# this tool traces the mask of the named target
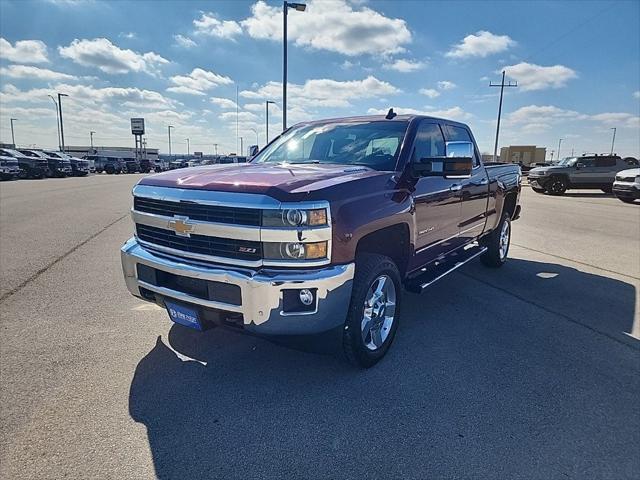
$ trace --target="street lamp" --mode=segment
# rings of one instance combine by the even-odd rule
[[[50,97],[52,100],[55,106],[56,112],[57,126],[57,130],[58,140],[59,150],[61,150],[60,129],[60,121],[59,117],[58,104],[53,96],[49,94],[48,97]]]
[[[615,138],[617,129],[616,127],[612,127],[611,130],[613,130],[613,134],[611,150],[610,155],[613,155],[615,142]]]
[[[270,100],[266,100],[265,104],[266,116],[266,141],[265,145],[269,144],[269,104],[275,104],[276,102]]]
[[[306,10],[306,4],[302,3],[292,3],[285,0],[283,3],[283,132],[287,127],[287,119],[286,115],[287,109],[287,61],[288,63],[287,54],[287,23],[288,9],[291,8],[298,11],[303,12]]]
[[[64,132],[63,125],[63,119],[62,106],[61,97],[68,97],[68,95],[66,94],[58,93],[58,106],[59,112],[60,128],[61,150],[64,154],[65,152]]]
[[[238,156],[242,156],[243,154],[243,137],[241,136],[239,137],[240,141],[240,155]]]
[[[15,144],[14,127],[14,121],[16,121],[18,120],[14,118],[10,118],[11,129],[12,141],[12,142],[15,149]]]
[[[170,158],[172,154],[171,149],[171,129],[176,127],[169,125],[168,126],[168,140],[169,154]]]
[[[563,140],[561,137],[559,140],[557,154],[557,159],[560,160],[560,152],[561,144]]]
[[[256,133],[256,145],[259,145],[259,140],[258,133],[257,129],[253,127],[249,127],[249,129]]]
[[[188,138],[184,139],[186,140],[187,146],[187,154],[190,155],[190,139]]]
[[[93,135],[97,132],[93,131],[90,131],[90,137],[91,153],[95,153],[92,151],[94,150],[93,137]]]

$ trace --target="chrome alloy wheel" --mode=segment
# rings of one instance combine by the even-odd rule
[[[500,234],[499,243],[499,255],[501,260],[504,260],[506,257],[508,252],[510,240],[510,222],[506,220],[503,223]]]
[[[374,351],[381,347],[387,338],[391,330],[395,317],[396,295],[395,285],[390,277],[386,275],[381,275],[371,284],[366,295],[364,305],[364,312],[361,324],[361,333],[363,342],[367,349]]]

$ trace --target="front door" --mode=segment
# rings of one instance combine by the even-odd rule
[[[458,234],[458,226],[460,215],[460,190],[456,190],[460,185],[460,179],[451,179],[439,177],[422,177],[417,180],[413,197],[415,205],[415,240],[416,254],[410,267],[418,267],[455,248]],[[418,127],[411,161],[416,161],[422,158],[445,156],[445,142],[440,126],[432,121],[423,120]]]

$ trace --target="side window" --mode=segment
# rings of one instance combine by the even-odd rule
[[[593,157],[583,157],[578,159],[578,163],[580,163],[585,167],[594,167],[595,165],[595,158]]]
[[[470,135],[467,129],[461,127],[450,125],[446,125],[446,131],[447,141],[464,141],[473,143]],[[473,168],[479,166],[478,154],[475,152],[474,157]]]
[[[595,159],[595,166],[598,167],[615,167],[616,165],[616,158],[614,157],[599,157]]]
[[[419,126],[416,135],[413,154],[412,161],[418,161],[422,158],[445,156],[445,143],[439,125],[435,123],[430,123],[426,121],[422,121]]]

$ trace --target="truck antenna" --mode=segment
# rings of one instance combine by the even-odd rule
[[[388,112],[385,117],[385,119],[392,119],[398,115],[393,111],[393,108],[390,108]]]

